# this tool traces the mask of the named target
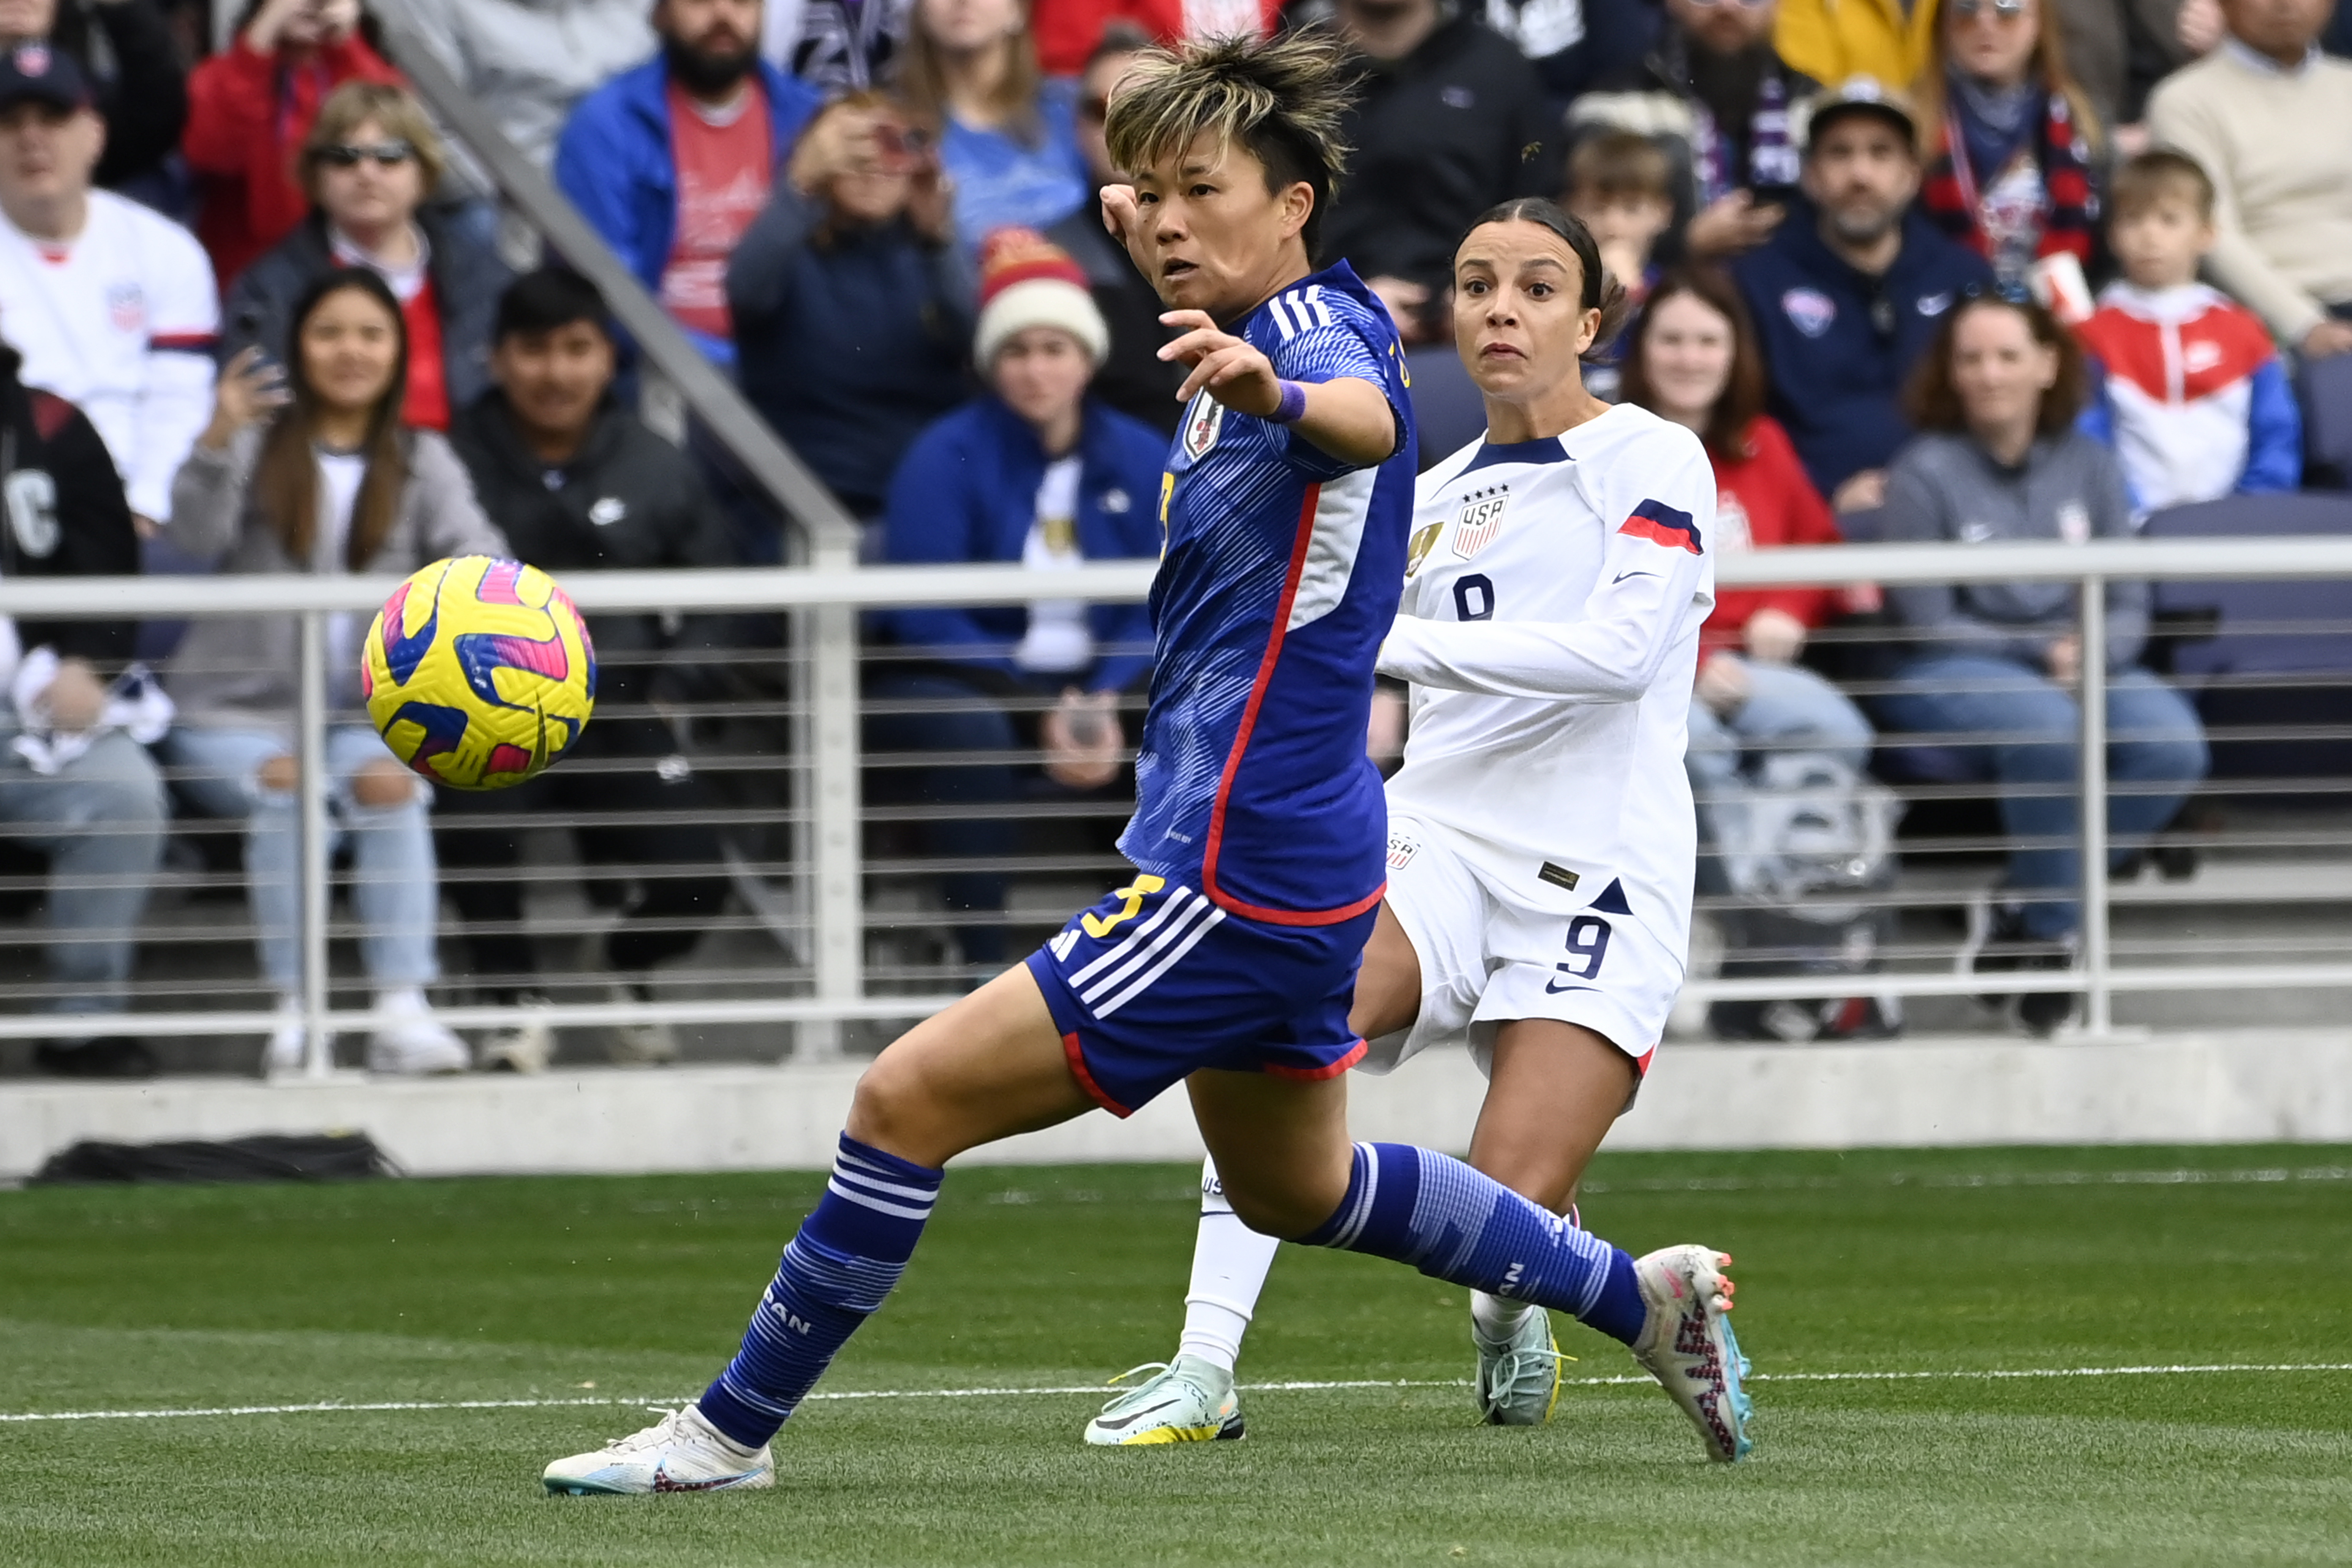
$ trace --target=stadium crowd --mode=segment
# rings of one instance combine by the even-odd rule
[[[1056,564],[1154,554],[1161,453],[1180,417],[1155,296],[1097,220],[1106,108],[1139,50],[1180,37],[1328,25],[1360,57],[1350,172],[1325,234],[1390,309],[1427,391],[1423,460],[1445,455],[1451,248],[1471,216],[1512,195],[1554,195],[1588,224],[1639,311],[1594,381],[1701,434],[1717,471],[1719,553],[1853,539],[1980,542],[2128,536],[2155,510],[2303,484],[2298,377],[2352,349],[2352,22],[2325,0],[0,0],[0,465],[8,470],[0,574],[408,570],[445,553],[509,551],[548,568],[711,566],[778,560],[776,528],[704,450],[663,440],[631,411],[632,353],[592,288],[520,244],[480,171],[403,85],[383,26],[428,47],[866,529],[868,560]],[[1870,777],[1982,780],[2013,840],[1989,961],[2062,970],[2074,942],[2077,637],[2071,588],[2021,584],[1897,590],[1725,592],[1706,627],[1688,753],[1716,892],[1790,888],[1772,800],[1870,797]],[[123,1005],[142,904],[176,814],[240,821],[261,973],[289,1012],[267,1060],[296,1062],[291,629],[211,619],[191,633],[110,622],[0,623],[0,826],[50,860],[47,1070],[88,1076],[152,1071],[140,1040],[76,1033],[71,1016]],[[441,868],[513,868],[529,808],[594,809],[577,847],[592,868],[653,863],[592,961],[624,1001],[688,950],[729,895],[707,790],[655,702],[694,695],[728,629],[696,617],[595,620],[617,717],[587,731],[604,772],[546,776],[436,832],[432,794],[356,721],[333,728],[327,752],[379,1021],[366,1060],[386,1073],[544,1067],[554,1044],[512,879],[453,881],[473,963],[524,1021],[471,1047],[432,1017]],[[869,748],[968,758],[898,773],[926,853],[957,865],[939,889],[973,966],[1003,962],[1008,804],[1113,789],[1150,668],[1141,609],[1043,599],[1020,609],[901,610],[872,617]],[[2116,853],[2142,853],[2208,770],[2197,709],[2147,665],[2147,592],[2115,584],[2106,613]],[[621,1030],[615,1055],[656,1063],[677,1054],[664,1027]],[[2072,1005],[2062,992],[2020,1008],[2042,1031]],[[1823,647],[1831,624],[1883,633]],[[1860,705],[1828,675],[1875,679]]]

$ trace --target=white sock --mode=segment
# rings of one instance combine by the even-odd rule
[[[1472,1293],[1472,1311],[1475,1333],[1490,1344],[1501,1344],[1511,1339],[1522,1327],[1528,1313],[1536,1309],[1533,1303],[1501,1297],[1475,1289]]]
[[[375,1005],[378,1010],[385,1012],[423,1014],[430,1011],[429,1004],[422,987],[414,985],[378,988],[375,994]]]
[[[1234,1213],[1224,1196],[1213,1161],[1203,1161],[1202,1205],[1179,1354],[1199,1357],[1230,1373],[1234,1369],[1244,1336],[1280,1241],[1250,1230]]]

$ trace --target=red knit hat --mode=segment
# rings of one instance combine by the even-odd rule
[[[974,356],[984,372],[1004,342],[1016,333],[1033,327],[1054,327],[1070,333],[1099,367],[1108,351],[1108,329],[1092,298],[1084,271],[1069,255],[1033,228],[1006,226],[990,233],[980,252],[979,315]]]

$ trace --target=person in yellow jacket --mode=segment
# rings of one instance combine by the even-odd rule
[[[1788,68],[1824,83],[1837,83],[1858,74],[1906,88],[1916,79],[1930,57],[1937,19],[1937,0],[1781,0],[1773,37],[1776,52]]]

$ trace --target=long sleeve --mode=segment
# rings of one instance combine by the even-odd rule
[[[806,248],[822,216],[819,207],[785,180],[777,180],[768,205],[740,237],[728,262],[726,284],[729,302],[739,337],[778,316],[789,299],[801,253]]]
[[[2137,664],[2147,642],[2152,593],[2145,581],[2109,581],[2105,591],[2108,668],[2112,673]],[[2134,538],[2137,529],[2133,505],[2122,469],[2113,454],[2100,447],[2090,454],[2096,459],[2090,485],[2094,538]]]
[[[275,142],[271,122],[278,105],[275,56],[257,53],[240,33],[229,47],[198,63],[188,77],[189,111],[181,146],[190,166],[200,173],[219,176],[244,176],[252,163],[256,142]]]
[[[954,438],[955,426],[935,425],[909,449],[892,478],[883,525],[885,559],[889,564],[960,563],[995,559],[992,553],[982,548],[982,521],[978,484]],[[908,606],[888,612],[887,622],[896,642],[905,647],[943,651],[958,661],[1013,672],[1015,668],[1003,649],[1003,637],[990,635],[971,606]]]
[[[89,7],[92,26],[103,29],[120,70],[107,110],[107,143],[95,174],[99,184],[111,185],[156,168],[178,147],[189,111],[188,89],[168,24],[150,0],[112,0]]]
[[[588,224],[651,290],[658,292],[660,258],[647,256],[648,237],[641,233],[629,173],[639,161],[623,144],[618,132],[621,118],[617,106],[604,100],[608,88],[583,101],[565,124],[558,142],[553,168],[554,182]]]
[[[47,442],[45,464],[55,483],[59,542],[55,554],[41,565],[43,575],[136,575],[140,570],[139,545],[121,483],[101,439],[84,416],[75,410]],[[47,645],[62,658],[83,658],[109,679],[133,657],[139,623],[131,620],[63,619],[46,622],[29,619],[19,623],[19,633],[26,648]]]
[[[2258,368],[2251,378],[2247,464],[2235,488],[2238,493],[2294,490],[2302,484],[2304,453],[2302,418],[2291,381],[2282,361],[2274,357]]]
[[[414,433],[409,482],[425,521],[420,539],[425,562],[444,557],[479,554],[505,557],[510,550],[503,533],[488,518],[478,501],[469,475],[446,439],[434,431],[419,431]]]
[[[1958,593],[1948,584],[1889,586],[1885,598],[1897,621],[1917,635],[1918,647],[2013,659],[2037,668],[2042,664],[2048,637],[2042,634],[2023,635],[1970,615],[1961,607]],[[1947,527],[1941,492],[1917,465],[1899,456],[1890,471],[1885,509],[1885,536],[1889,542],[1946,543],[1953,542],[1954,531]]]
[[[1603,516],[1630,519],[1609,533],[1602,563],[1578,619],[1564,623],[1483,619],[1454,621],[1400,616],[1383,643],[1377,665],[1379,673],[1428,687],[1495,696],[1599,704],[1638,702],[1648,693],[1688,629],[1694,633],[1713,601],[1711,562],[1701,551],[1714,531],[1714,479],[1704,454],[1694,440],[1682,471],[1651,472],[1634,480],[1659,499],[1621,508],[1604,495]],[[1683,528],[1637,528],[1646,507],[1677,510]]]
[[[2154,143],[2189,155],[2213,176],[2215,240],[2204,265],[2213,282],[2258,314],[2282,342],[2294,345],[2327,316],[2325,305],[2272,265],[2244,229],[2230,173],[2235,162],[2218,119],[2219,106],[2211,101],[2216,82],[2208,76],[2183,74],[2158,89],[2150,99],[2148,124]]]
[[[160,521],[169,511],[174,475],[212,416],[215,377],[215,353],[220,328],[219,306],[210,261],[193,238],[173,230],[175,255],[163,256],[149,280],[151,335],[137,423],[137,449],[123,465],[132,512]]]
[[[173,483],[170,507],[160,521],[163,537],[174,547],[196,559],[213,563],[228,551],[236,540],[261,439],[258,426],[239,431],[226,447],[216,449],[196,445],[183,461]]]

